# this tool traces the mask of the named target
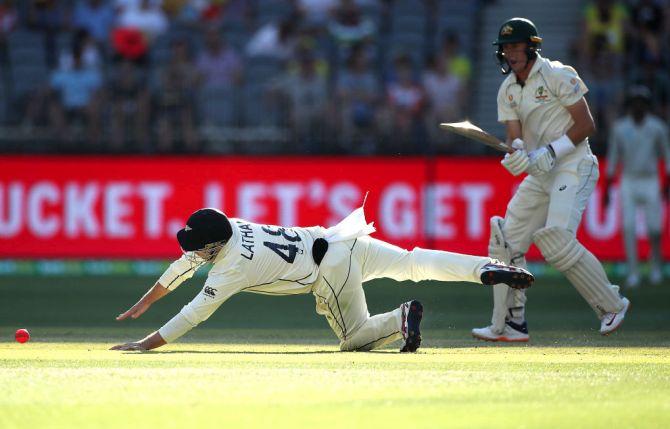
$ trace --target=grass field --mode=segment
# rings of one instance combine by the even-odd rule
[[[196,280],[171,294],[138,321],[115,323],[113,317],[135,301],[153,279],[132,277],[64,278],[0,277],[0,428],[149,427],[171,428],[246,427],[357,427],[570,428],[670,428],[670,287],[646,288],[627,294],[634,305],[621,331],[608,339],[597,335],[598,322],[567,283],[541,280],[529,293],[528,317],[533,341],[528,345],[490,345],[469,339],[469,328],[486,324],[490,310],[490,291],[469,285],[422,284],[418,286],[381,281],[366,287],[371,313],[384,311],[414,296],[425,303],[424,346],[417,355],[398,355],[396,347],[369,353],[340,353],[325,321],[315,316],[310,296],[280,298],[251,295],[234,296],[206,324],[189,334],[183,341],[149,353],[120,353],[106,350],[115,343],[141,337],[171,317],[197,290]],[[29,329],[34,339],[23,345],[13,342],[13,332],[21,326]]]

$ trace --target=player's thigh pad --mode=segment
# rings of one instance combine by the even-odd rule
[[[548,183],[549,203],[546,227],[560,227],[573,232],[577,230],[581,220],[583,212],[596,185],[599,175],[597,163],[592,157],[583,158],[575,167],[568,166],[556,172],[552,181]]]
[[[533,237],[535,242],[547,262],[563,273],[599,316],[608,312],[617,312],[623,307],[623,303],[619,295],[617,286],[611,285],[600,263],[575,237],[572,233],[563,228],[557,227],[549,227],[538,230]]]

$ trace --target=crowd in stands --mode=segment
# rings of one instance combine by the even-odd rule
[[[649,88],[653,95],[653,111],[667,123],[670,119],[670,2],[663,0],[596,0],[586,2],[584,10],[582,31],[580,39],[575,41],[573,52],[573,63],[581,74],[589,88],[588,100],[597,123],[598,132],[591,140],[591,144],[596,154],[605,155],[608,133],[615,119],[625,112],[625,99],[626,89],[633,85],[643,85]]]
[[[26,152],[198,153],[391,154],[460,153],[461,146],[437,127],[438,122],[461,120],[472,113],[470,97],[474,83],[472,41],[476,13],[484,1],[465,1],[473,12],[461,26],[445,25],[444,17],[457,2],[435,0],[0,0],[0,124],[4,131],[3,150]],[[633,83],[644,83],[653,90],[656,112],[668,120],[670,101],[670,2],[663,0],[585,0],[583,35],[574,43],[573,58],[565,59],[579,70],[590,89],[588,98],[600,129],[593,146],[602,154],[608,127],[622,110],[624,88]]]
[[[463,95],[472,71],[470,56],[459,46],[461,35],[439,23],[441,1],[397,2],[390,0],[31,0],[22,2],[7,0],[0,2],[0,61],[4,104],[0,110],[0,121],[9,136],[17,137],[14,151],[154,153],[350,153],[354,154],[419,153],[433,150],[433,142],[449,144],[437,129],[437,120],[459,120],[469,109]]]

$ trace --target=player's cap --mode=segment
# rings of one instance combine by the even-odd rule
[[[542,38],[539,35],[536,27],[533,22],[525,18],[514,17],[504,22],[499,31],[497,39],[493,43],[493,45],[500,45],[508,43],[512,43],[527,42],[538,45],[542,42]]]
[[[224,213],[217,209],[211,208],[202,208],[193,213],[188,219],[186,223],[186,227],[177,232],[177,239],[181,247],[185,251],[193,251],[202,249],[209,244],[222,241],[227,242],[232,236],[232,228],[230,222]]]

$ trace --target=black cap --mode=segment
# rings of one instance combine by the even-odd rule
[[[196,211],[189,217],[186,223],[186,227],[177,232],[177,239],[182,249],[186,251],[193,251],[202,249],[209,244],[221,241],[227,242],[232,236],[232,228],[228,219],[224,213],[217,209],[211,208],[204,208]]]

